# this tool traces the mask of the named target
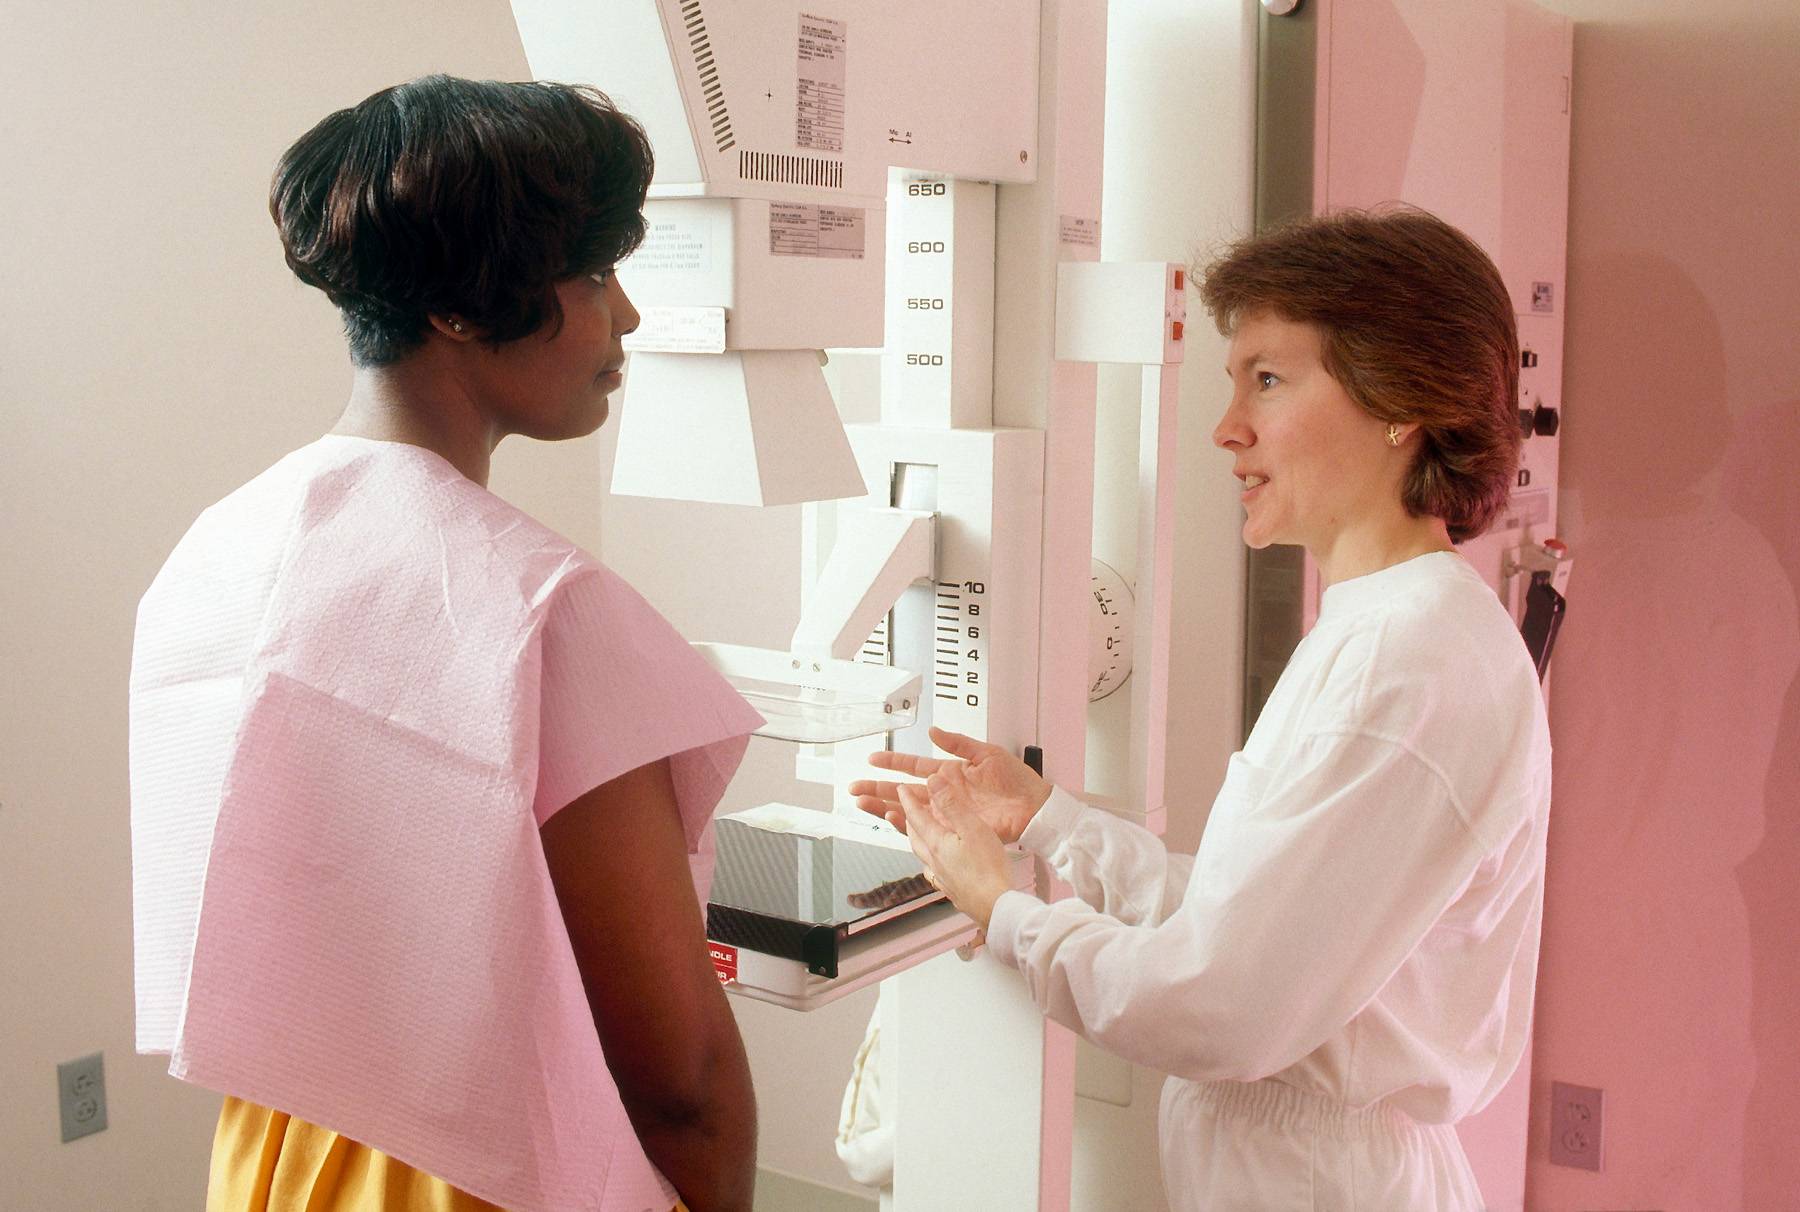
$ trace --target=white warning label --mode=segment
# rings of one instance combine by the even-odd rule
[[[825,205],[770,203],[770,255],[862,260],[865,256],[866,236],[866,213],[864,209]]]
[[[712,244],[709,225],[703,220],[659,220],[649,224],[645,239],[628,261],[629,272],[706,272],[712,268]]]
[[[1542,526],[1550,523],[1551,492],[1546,488],[1511,492],[1505,515],[1493,529],[1497,531],[1516,530],[1528,525]]]
[[[1061,215],[1059,225],[1059,239],[1062,244],[1096,248],[1100,245],[1100,226],[1098,218],[1066,215]]]
[[[639,307],[640,321],[637,330],[622,337],[623,348],[629,352],[718,353],[725,350],[725,308],[715,306],[645,306]]]
[[[842,153],[844,149],[847,22],[802,13],[799,18],[797,65],[796,143],[798,147]]]

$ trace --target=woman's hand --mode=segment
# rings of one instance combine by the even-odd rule
[[[969,808],[962,791],[946,788],[930,794],[916,784],[898,784],[897,791],[911,848],[924,865],[927,879],[947,895],[955,906],[978,924],[984,935],[989,925],[996,900],[1011,887],[1005,850],[997,833]]]
[[[1009,751],[955,732],[931,728],[931,741],[956,759],[933,759],[905,753],[878,751],[869,760],[876,767],[926,779],[933,801],[950,794],[959,810],[978,818],[1004,844],[1014,843],[1049,796],[1052,787]],[[883,817],[903,832],[911,832],[900,794],[901,788],[917,785],[875,780],[856,780],[847,789],[861,810]]]

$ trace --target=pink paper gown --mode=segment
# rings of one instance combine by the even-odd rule
[[[637,593],[593,558],[420,447],[331,435],[295,452],[200,515],[139,605],[129,693],[138,1050],[170,1053],[172,1075],[337,1131],[483,1199],[524,1212],[670,1208],[676,1193],[641,1150],[610,1079],[539,843],[538,826],[579,794],[651,761],[670,756],[699,895],[710,880],[710,816],[759,718]]]

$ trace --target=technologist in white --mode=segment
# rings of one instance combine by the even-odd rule
[[[1453,545],[1482,532],[1504,507],[1516,471],[1518,349],[1512,305],[1497,269],[1470,239],[1428,214],[1403,210],[1316,219],[1240,242],[1206,269],[1200,293],[1229,342],[1230,403],[1212,435],[1242,482],[1247,545],[1303,544],[1326,584],[1317,624],[1299,645],[1217,793],[1197,856],[1170,854],[1156,836],[1045,783],[1008,751],[937,729],[932,738],[951,760],[878,752],[874,764],[926,783],[864,780],[850,786],[860,806],[906,829],[932,880],[985,931],[992,955],[1019,970],[1044,1013],[1120,1057],[1168,1073],[1158,1114],[1162,1175],[1174,1209],[1479,1209],[1482,1200],[1452,1125],[1486,1105],[1511,1076],[1527,1044],[1538,954],[1551,750],[1536,670],[1506,609]],[[1077,896],[1050,904],[1010,888],[1002,846],[1016,841],[1042,858]]]

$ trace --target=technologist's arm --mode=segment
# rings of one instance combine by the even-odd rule
[[[694,1212],[750,1209],[754,1182],[755,1108],[747,1059],[732,1013],[709,960],[668,761],[662,758],[585,793],[549,819],[540,830],[545,853],[609,1068],[644,1150]]]
[[[1167,919],[1178,907],[1186,891],[1195,857],[1168,851],[1161,838],[1142,827],[1084,803],[1058,787],[1021,836],[1020,843],[1043,859],[1059,878],[1070,884],[1075,895],[1098,911],[1129,925],[1155,925]]]
[[[932,727],[931,741],[952,757],[943,759],[907,753],[878,751],[869,757],[872,767],[926,780],[934,798],[948,796],[989,826],[1003,843],[1019,842],[1038,855],[1087,903],[1118,920],[1137,925],[1163,921],[1181,900],[1193,862],[1192,856],[1171,854],[1155,834],[1091,807],[1045,781],[1018,757],[1002,747],[948,730]],[[860,809],[906,830],[896,781],[866,779],[852,782],[848,789]]]
[[[1217,806],[1192,881],[1177,910],[1155,927],[1130,926],[1075,901],[1044,902],[1010,891],[995,903],[987,939],[996,957],[1021,969],[1033,997],[1050,1017],[1117,1055],[1191,1080],[1254,1080],[1279,1071],[1314,1050],[1373,999],[1469,881],[1483,855],[1433,769],[1388,742],[1355,736],[1318,737],[1307,744],[1296,770],[1281,772],[1254,805]]]

